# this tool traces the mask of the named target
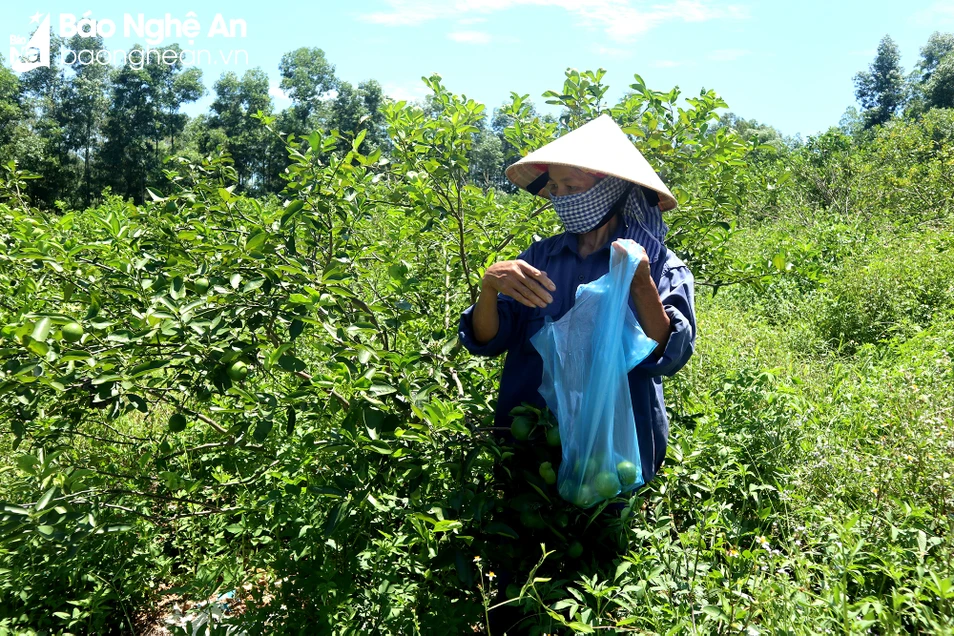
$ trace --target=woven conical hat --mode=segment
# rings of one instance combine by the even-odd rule
[[[580,127],[560,137],[509,166],[505,172],[511,182],[524,190],[544,172],[534,164],[552,164],[575,167],[586,170],[604,173],[644,186],[659,194],[659,210],[664,211],[677,207],[676,199],[643,156],[613,119],[608,114],[603,114]],[[545,187],[535,194],[546,198],[550,198]]]

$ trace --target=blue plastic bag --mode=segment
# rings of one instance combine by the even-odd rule
[[[632,240],[620,238],[611,250],[609,273],[594,281],[577,288],[574,306],[556,322],[547,317],[543,326],[530,340],[543,359],[543,379],[539,391],[557,420],[562,444],[562,460],[559,468],[558,491],[564,499],[584,508],[644,484],[627,373],[656,348],[657,343],[645,335],[628,305],[631,281],[644,249]]]

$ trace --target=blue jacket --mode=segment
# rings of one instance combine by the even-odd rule
[[[573,307],[577,286],[596,280],[608,272],[611,243],[618,238],[633,238],[631,229],[621,217],[615,231],[604,246],[584,259],[579,256],[576,235],[564,233],[534,243],[518,257],[547,274],[556,286],[552,302],[544,308],[529,308],[507,296],[498,293],[499,330],[491,341],[480,345],[475,339],[472,320],[474,305],[464,310],[459,322],[459,337],[463,346],[475,355],[495,356],[507,351],[495,413],[495,426],[509,427],[511,421],[510,410],[524,401],[543,408],[545,403],[538,390],[542,380],[542,360],[529,339],[541,328],[547,315],[557,320]],[[665,257],[651,264],[651,274],[671,323],[669,338],[661,355],[652,354],[629,372],[628,377],[637,431],[644,480],[647,484],[660,469],[666,454],[669,425],[664,403],[662,376],[671,376],[684,366],[693,353],[696,333],[694,306],[694,279],[686,265],[668,249]],[[635,316],[635,307],[630,297],[629,305]]]

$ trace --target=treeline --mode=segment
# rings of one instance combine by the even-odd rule
[[[891,37],[886,35],[879,44],[876,56],[867,71],[859,72],[854,79],[856,97],[863,109],[858,122],[864,130],[886,123],[894,117],[918,118],[931,109],[954,107],[954,33],[934,32],[920,51],[920,59],[906,76],[900,61],[900,50]]]
[[[75,36],[69,39],[51,37],[51,66],[38,68],[18,76],[8,69],[0,54],[0,166],[16,158],[20,168],[43,178],[29,182],[31,200],[44,207],[84,208],[98,201],[105,190],[142,203],[149,187],[161,191],[168,185],[164,162],[169,156],[200,157],[223,147],[235,164],[239,191],[256,197],[280,192],[285,184],[282,175],[289,161],[283,140],[254,116],[258,113],[273,118],[273,131],[304,137],[316,130],[338,130],[342,135],[338,145],[344,150],[363,131],[362,153],[380,149],[385,156],[391,155],[382,107],[389,99],[375,79],[353,84],[335,75],[335,68],[320,48],[299,48],[280,57],[280,87],[292,104],[278,111],[270,93],[268,75],[258,66],[242,73],[226,72],[213,84],[214,99],[208,112],[192,118],[180,111],[206,94],[201,69],[183,66],[179,54],[171,65],[145,54],[139,45],[132,47],[141,63],[115,67],[83,61],[110,58],[102,38]],[[856,96],[863,110],[849,108],[841,126],[859,133],[897,117],[919,118],[932,109],[954,107],[954,34],[937,32],[930,36],[914,69],[905,76],[897,45],[885,35],[868,70],[855,75]],[[498,109],[484,117],[468,157],[470,182],[484,189],[513,190],[503,175],[503,167],[518,156],[502,132],[512,121]],[[747,137],[755,135],[762,144],[800,146],[800,138],[784,138],[775,128],[728,113],[713,129],[729,127]],[[67,66],[58,65],[62,48],[90,52]],[[426,103],[424,108],[435,109],[440,106]],[[175,43],[167,48],[181,52]]]
[[[179,54],[171,65],[145,54],[140,44],[131,49],[140,63],[115,66],[87,62],[106,49],[102,38],[75,36],[69,39],[51,37],[51,64],[16,76],[0,55],[0,165],[16,158],[19,168],[43,177],[30,182],[30,197],[38,204],[52,209],[58,200],[67,208],[86,207],[100,199],[104,190],[143,202],[147,187],[161,190],[168,183],[163,164],[168,156],[199,157],[224,147],[233,160],[241,191],[257,197],[279,192],[285,186],[281,176],[289,161],[283,140],[254,116],[258,113],[274,118],[274,131],[304,137],[314,131],[338,129],[343,135],[338,145],[350,148],[351,140],[365,132],[360,151],[368,153],[377,148],[389,153],[382,106],[389,98],[375,79],[353,84],[336,76],[334,67],[319,48],[299,48],[280,57],[280,87],[292,104],[278,111],[270,93],[268,74],[256,66],[240,75],[231,71],[222,74],[212,87],[214,99],[208,112],[191,118],[180,110],[207,94],[200,68],[183,66]],[[509,121],[497,112],[483,120],[470,161],[472,182],[483,187],[511,188],[502,175],[504,163],[514,151],[501,134]],[[59,66],[61,47],[90,54],[70,57],[72,65]],[[175,43],[167,48],[182,51]]]

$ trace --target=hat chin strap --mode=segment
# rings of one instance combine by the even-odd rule
[[[549,180],[549,172],[545,171],[524,188],[533,195],[538,195],[541,190],[545,187]],[[658,193],[654,190],[645,186],[640,186],[649,206],[658,205],[660,199]],[[610,217],[606,217],[597,227],[602,226]],[[627,189],[626,194],[631,190]]]
[[[544,171],[543,173],[526,186],[526,190],[533,195],[537,195],[545,186],[549,180],[549,171]]]

